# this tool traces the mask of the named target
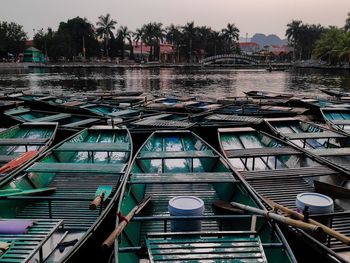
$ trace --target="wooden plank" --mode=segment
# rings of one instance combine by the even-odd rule
[[[46,138],[1,138],[0,141],[0,146],[17,145],[44,145],[50,139]]]
[[[328,148],[310,149],[306,149],[310,152],[316,155],[323,156],[346,156],[350,155],[350,147],[347,147],[343,148]]]
[[[52,163],[36,162],[25,171],[29,172],[58,173],[56,172],[69,173],[87,173],[108,174],[114,174],[119,173],[124,171],[126,164],[121,164],[99,163]]]
[[[237,158],[241,157],[242,158],[270,156],[291,155],[299,154],[303,154],[302,152],[291,147],[267,147],[263,148],[250,148],[242,149],[226,150],[225,152],[227,157],[230,158]]]
[[[208,120],[219,121],[226,121],[241,122],[256,123],[260,123],[264,120],[261,118],[245,116],[230,115],[220,114],[215,114],[211,115],[204,118]]]
[[[311,132],[293,133],[282,133],[280,134],[288,139],[294,140],[295,139],[312,139],[331,138],[345,138],[346,136],[339,133],[334,132],[330,131],[327,131],[323,132]]]
[[[87,119],[82,120],[80,121],[74,122],[67,124],[61,126],[64,127],[70,127],[70,128],[82,126],[97,122],[98,121],[101,119],[93,118],[89,118]]]
[[[342,120],[328,120],[331,121],[333,124],[338,125],[350,125],[350,120],[344,120],[346,119]]]
[[[182,151],[154,152],[141,152],[140,155],[136,158],[141,159],[165,159],[170,158],[168,159],[188,158],[210,158],[215,157],[213,151],[209,150],[205,151]]]
[[[63,113],[58,113],[60,114],[56,114],[43,117],[34,119],[31,121],[40,122],[48,122],[60,120],[71,117],[71,114]]]
[[[160,120],[146,119],[138,121],[132,123],[135,125],[142,126],[162,127],[176,127],[187,128],[195,124],[189,122],[183,121],[165,120]]]
[[[88,143],[84,142],[78,143],[70,143],[68,141],[54,151],[61,152],[84,151],[95,152],[129,152],[130,150],[130,145],[127,143],[102,143],[104,142],[98,143]]]

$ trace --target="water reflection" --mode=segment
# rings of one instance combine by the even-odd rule
[[[202,68],[196,69],[178,69],[174,68],[156,69],[44,69],[0,69],[0,89],[8,87],[27,87],[33,90],[52,90],[63,89],[79,91],[85,91],[99,89],[105,90],[126,91],[142,91],[152,93],[172,93],[176,94],[214,97],[225,96],[242,96],[244,91],[255,90],[282,92],[297,92],[317,94],[320,88],[339,88],[345,90],[350,91],[350,76],[348,72],[344,71],[333,71],[304,69],[292,70],[285,72],[268,72],[264,70],[241,70],[217,68],[213,69]]]

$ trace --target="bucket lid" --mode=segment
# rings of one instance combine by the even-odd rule
[[[296,204],[298,208],[302,209],[306,206],[308,206],[310,210],[310,212],[315,212],[321,213],[332,212],[334,207],[334,205],[333,200],[329,197],[325,195],[317,193],[302,193],[297,195]]]
[[[179,196],[172,198],[169,202],[169,211],[171,212],[189,214],[201,213],[204,209],[204,203],[202,199],[192,196]]]

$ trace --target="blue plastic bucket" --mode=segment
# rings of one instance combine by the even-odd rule
[[[169,201],[168,208],[169,212],[171,216],[202,216],[204,211],[204,203],[202,199],[192,196],[178,196],[173,198]],[[171,232],[188,232],[201,231],[201,220],[171,220]]]

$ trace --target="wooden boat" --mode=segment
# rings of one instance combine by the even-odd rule
[[[280,118],[278,119],[265,119],[265,121],[268,125],[273,133],[277,136],[292,143],[301,148],[306,150],[311,153],[326,158],[335,164],[340,166],[350,171],[349,160],[350,162],[350,137],[340,132],[312,123],[293,118]]]
[[[29,122],[58,122],[61,129],[74,130],[81,129],[86,127],[90,127],[92,125],[101,123],[106,122],[106,119],[100,117],[85,115],[81,115],[65,113],[53,112],[36,110],[26,107],[20,107],[4,111],[4,115],[10,118],[14,121],[18,123]]]
[[[162,261],[173,262],[236,262],[291,262],[295,261],[294,257],[278,228],[273,231],[269,222],[263,217],[256,217],[256,223],[253,214],[228,214],[214,208],[213,204],[216,200],[235,201],[258,207],[262,207],[250,190],[230,169],[219,153],[212,148],[196,135],[188,131],[157,131],[150,136],[137,153],[134,159],[130,175],[125,182],[118,212],[125,215],[147,196],[151,196],[150,202],[137,216],[133,217],[121,235],[119,242],[115,242],[115,248],[116,262],[158,262]],[[168,201],[177,196],[192,196],[203,200],[205,209],[203,216],[185,216],[181,217],[171,216],[168,211]],[[193,232],[188,232],[180,228],[176,229],[170,225],[180,219],[185,224],[191,224],[192,220],[201,220],[201,229],[197,229]]]
[[[341,90],[329,89],[319,89],[323,92],[328,95],[339,98],[346,97],[350,97],[350,93],[349,92],[339,91]]]
[[[15,170],[18,170],[45,150],[52,144],[56,134],[58,123],[33,123],[24,123],[4,130],[0,132],[0,181],[9,173]]]
[[[259,196],[266,198],[294,210],[296,209],[296,196],[301,193],[317,191],[314,187],[318,182],[343,188],[350,188],[349,174],[337,169],[329,166],[320,159],[314,158],[297,148],[263,132],[248,127],[246,128],[230,128],[218,129],[218,133],[221,149],[233,169],[243,176]],[[301,232],[302,238],[298,240],[297,244],[304,246],[304,251],[309,247],[309,260],[318,260],[330,262],[343,262],[349,260],[350,256],[350,247],[332,237],[327,237],[324,243],[311,238],[306,232],[294,230],[289,233]],[[345,235],[350,236],[350,219],[348,211],[350,207],[348,200],[342,196],[332,197],[335,198],[335,208],[334,213],[328,214],[326,218],[330,219],[333,228]],[[328,195],[333,192],[328,186]],[[303,261],[307,255],[303,254]]]
[[[0,228],[0,240],[7,243],[9,247],[0,257],[0,262],[45,262],[98,262],[103,259],[99,251],[100,246],[96,246],[96,242],[100,242],[101,232],[104,228],[112,227],[115,220],[114,209],[124,177],[128,173],[132,152],[132,144],[129,132],[125,129],[113,129],[107,126],[97,126],[83,130],[47,152],[41,160],[12,175],[0,185],[0,218],[5,218],[12,223],[23,223],[23,221],[33,223],[26,232],[15,235],[7,235]]]
[[[261,91],[255,90],[251,90],[253,91],[243,92],[248,96],[253,98],[262,99],[289,99],[293,97],[295,95],[293,94],[286,93],[272,92]]]
[[[346,134],[350,134],[350,109],[344,108],[320,108],[323,117],[327,124],[335,129],[339,130],[346,133]]]

